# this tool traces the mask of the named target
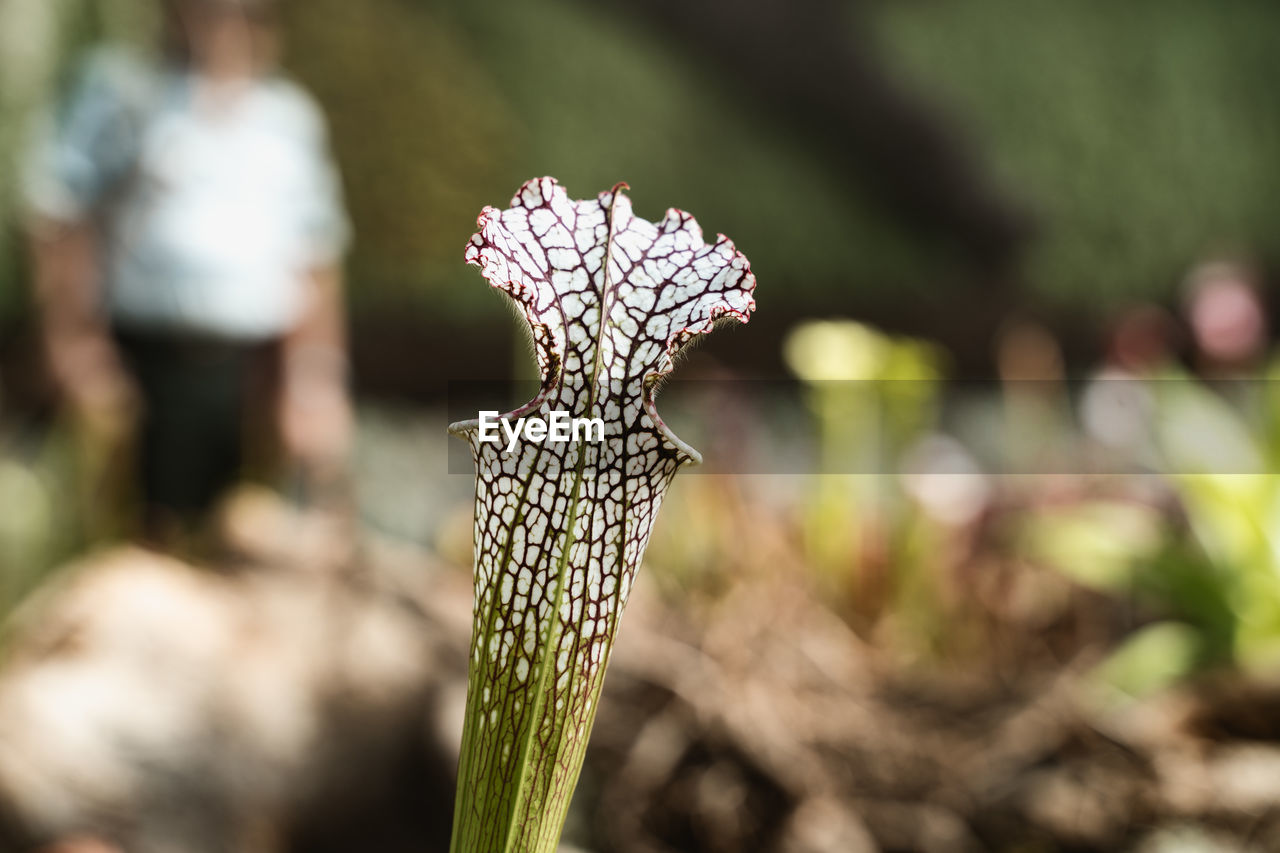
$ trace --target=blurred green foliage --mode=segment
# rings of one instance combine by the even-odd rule
[[[461,263],[462,248],[474,229],[474,220],[484,202],[498,202],[514,188],[510,172],[521,128],[482,60],[475,55],[459,28],[431,8],[399,0],[370,0],[357,4],[331,0],[288,5],[286,65],[325,106],[358,238],[350,265],[355,300],[372,301],[398,295],[430,296],[433,312],[464,312],[477,305],[476,288],[456,286],[465,273]]]
[[[1121,706],[1132,699],[1149,695],[1173,686],[1195,668],[1200,658],[1201,639],[1195,629],[1183,623],[1167,621],[1148,625],[1130,635],[1122,645],[1091,673],[1089,680],[1095,694],[1092,698],[1104,706]]]
[[[876,18],[888,52],[911,80],[965,123],[986,159],[1015,194],[1033,203],[1044,229],[1029,259],[1029,276],[1036,288],[1082,307],[1106,308],[1131,298],[1168,296],[1190,264],[1221,251],[1276,257],[1280,252],[1280,193],[1280,112],[1273,92],[1280,65],[1275,36],[1280,30],[1280,5],[1262,0],[1155,0],[1055,2],[1051,0],[883,0]]]
[[[709,80],[706,69],[635,24],[573,0],[487,4],[374,0],[357,6],[322,0],[295,8],[289,65],[316,92],[329,110],[360,237],[353,264],[358,297],[375,298],[388,287],[424,291],[445,311],[495,310],[483,291],[455,286],[462,274],[459,256],[483,204],[502,206],[524,179],[553,174],[577,197],[587,197],[627,180],[639,214],[655,219],[662,212],[652,201],[660,198],[697,211],[705,231],[732,233],[760,274],[792,283],[815,304],[852,275],[874,279],[920,268],[909,237],[884,221],[870,205],[841,191],[806,153],[803,139],[737,107],[722,81]]]
[[[1159,437],[1167,462],[1170,480],[1187,514],[1193,552],[1204,560],[1203,572],[1214,582],[1233,617],[1230,650],[1246,666],[1273,668],[1280,664],[1280,479],[1266,460],[1280,443],[1280,432],[1270,419],[1280,387],[1274,380],[1234,384],[1230,391],[1243,392],[1252,399],[1229,401],[1213,390],[1184,376],[1159,382]],[[1204,591],[1193,587],[1176,599],[1184,608]]]
[[[637,21],[577,0],[476,4],[455,0],[315,0],[287,4],[288,68],[318,95],[328,111],[359,237],[351,267],[356,301],[419,299],[450,316],[495,311],[485,293],[459,286],[460,250],[483,203],[502,205],[521,180],[553,173],[576,195],[589,195],[628,180],[640,215],[657,217],[657,198],[697,212],[706,231],[732,233],[762,278],[784,287],[796,309],[820,310],[849,290],[889,305],[922,298],[954,274],[954,259],[888,215],[876,201],[838,181],[805,135],[770,114],[752,114],[735,82]],[[1124,298],[1169,294],[1187,265],[1208,253],[1231,251],[1276,256],[1280,195],[1266,189],[1279,183],[1280,114],[1269,91],[1280,65],[1270,34],[1280,30],[1280,7],[1264,2],[1050,0],[880,0],[850,7],[869,19],[879,60],[967,131],[983,162],[1040,215],[1043,230],[1029,259],[1028,278],[1041,291],[1088,310],[1102,311]],[[0,39],[0,217],[8,226],[0,246],[0,304],[13,302],[12,163],[26,114],[50,96],[78,46],[100,37],[150,42],[153,5],[149,0],[2,0],[5,19],[22,22]]]

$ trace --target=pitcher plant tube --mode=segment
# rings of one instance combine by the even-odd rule
[[[495,287],[510,295],[530,325],[542,381],[535,399],[502,418],[568,416],[604,421],[604,440],[548,442],[523,435],[514,447],[481,439],[478,419],[454,424],[449,430],[469,442],[476,466],[474,616],[466,710],[452,846],[453,853],[541,853],[555,851],[582,763],[614,638],[662,499],[677,469],[701,457],[668,429],[655,410],[655,391],[681,349],[724,319],[746,322],[754,308],[755,279],[748,261],[723,234],[708,245],[691,215],[672,208],[657,224],[635,217],[623,183],[591,200],[573,201],[553,178],[524,183],[507,210],[485,207],[464,257]]]

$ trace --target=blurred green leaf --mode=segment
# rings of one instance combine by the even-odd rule
[[[1022,546],[1019,551],[1062,572],[1080,584],[1105,592],[1124,592],[1133,585],[1136,573],[1161,545],[1165,531],[1159,515],[1149,507],[1108,502],[1094,502],[1068,507],[1054,507],[1035,514],[1026,520],[1021,531]]]
[[[1088,680],[1103,704],[1110,705],[1148,696],[1171,686],[1192,672],[1198,660],[1200,645],[1199,633],[1191,626],[1174,622],[1160,622],[1145,627],[1129,636],[1118,649],[1090,673]]]

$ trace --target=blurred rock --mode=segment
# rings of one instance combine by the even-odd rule
[[[435,809],[436,831],[419,826],[421,807],[399,816],[391,806],[405,796],[393,788],[401,771],[414,777],[414,800],[449,790],[445,760],[426,761],[437,752],[423,723],[433,686],[461,668],[458,652],[404,596],[332,577],[300,574],[215,575],[149,552],[124,548],[71,567],[19,614],[0,686],[0,796],[14,816],[14,832],[34,842],[80,835],[111,840],[130,853],[283,849],[292,832],[304,838],[312,821],[339,828],[345,816],[365,830],[386,819],[388,829],[447,838],[447,809]],[[405,756],[417,756],[421,768],[400,768]]]

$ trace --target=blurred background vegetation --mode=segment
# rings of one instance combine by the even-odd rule
[[[990,364],[984,336],[994,316],[1029,310],[1070,335],[1072,356],[1090,358],[1100,322],[1134,299],[1174,300],[1187,267],[1209,255],[1232,252],[1274,266],[1280,210],[1280,120],[1271,83],[1280,71],[1273,35],[1280,26],[1280,9],[1262,0],[1109,3],[996,0],[861,0],[838,5],[848,14],[847,41],[880,79],[847,81],[848,88],[871,85],[918,106],[964,150],[974,183],[990,185],[1020,220],[999,269],[972,256],[956,228],[920,227],[909,205],[887,203],[872,174],[886,168],[853,137],[831,147],[821,125],[841,119],[836,111],[799,122],[739,78],[731,61],[678,36],[681,25],[623,7],[566,0],[478,5],[444,0],[317,0],[288,8],[289,69],[313,90],[328,112],[360,240],[351,261],[352,299],[362,321],[413,337],[400,323],[460,322],[497,330],[504,321],[482,289],[467,286],[457,255],[482,204],[499,204],[529,174],[554,174],[577,194],[628,180],[639,211],[655,217],[669,204],[696,211],[706,231],[730,233],[750,253],[759,275],[785,294],[760,320],[778,332],[805,314],[846,312],[946,341],[966,366]],[[64,80],[77,48],[103,36],[148,43],[149,4],[141,0],[5,0],[0,146],[13,153],[27,113]],[[11,157],[6,156],[0,199],[4,230],[0,299],[8,326],[19,323],[24,301],[20,257],[15,251]],[[415,382],[366,349],[367,380],[410,391]],[[928,151],[903,150],[901,170],[927,170]],[[882,134],[871,114],[858,136]],[[777,358],[761,353],[760,367],[777,368]]]

